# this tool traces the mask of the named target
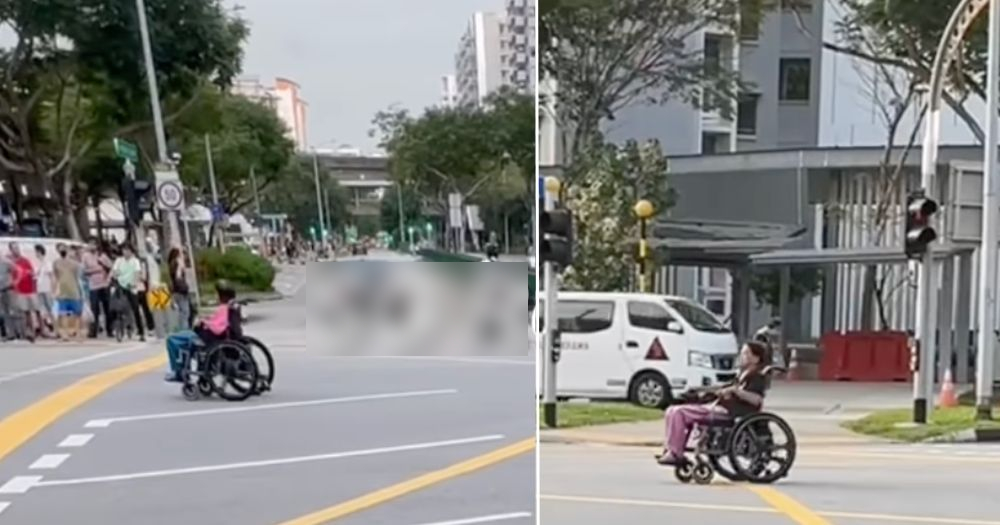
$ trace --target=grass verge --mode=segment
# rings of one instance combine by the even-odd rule
[[[664,413],[660,410],[641,407],[627,403],[597,402],[588,403],[558,403],[557,408],[557,416],[559,428],[570,428],[599,425],[657,420],[662,418]],[[540,428],[547,428],[542,417],[540,421]],[[540,414],[544,414],[543,408],[540,404],[539,408]]]
[[[933,410],[930,422],[925,425],[907,425],[912,419],[912,409],[894,409],[878,411],[856,420],[843,422],[843,427],[857,433],[905,442],[918,442],[967,430],[980,429],[1000,429],[1000,422],[995,421],[979,422],[975,421],[975,408],[967,406],[960,406],[951,408],[937,408]],[[994,410],[994,417],[1000,416],[1000,411]]]

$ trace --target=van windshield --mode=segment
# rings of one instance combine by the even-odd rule
[[[702,306],[687,300],[669,299],[665,302],[681,316],[696,330],[704,332],[723,333],[728,333],[732,331],[727,327],[713,314]]]

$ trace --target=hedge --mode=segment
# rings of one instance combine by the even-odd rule
[[[271,291],[275,273],[275,269],[270,262],[244,248],[238,247],[230,247],[223,253],[214,248],[201,250],[196,254],[198,275],[201,280],[213,281],[221,279],[227,280],[255,291]]]

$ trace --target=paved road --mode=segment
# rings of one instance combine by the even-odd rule
[[[240,403],[183,400],[176,385],[162,383],[162,365],[154,359],[144,366],[150,372],[104,377],[72,388],[95,398],[62,414],[59,407],[72,403],[66,397],[49,401],[48,412],[26,414],[15,411],[98,370],[161,355],[159,345],[129,347],[116,345],[38,348],[0,347],[0,405],[9,434],[28,432],[44,416],[56,420],[7,455],[3,449],[8,439],[0,435],[0,518],[5,525],[74,523],[79,525],[116,523],[226,525],[234,523],[303,525],[340,517],[344,523],[416,525],[484,519],[500,523],[535,523],[535,462],[531,447],[536,425],[533,362],[529,359],[483,360],[373,359],[328,357],[306,346],[303,283],[292,278],[282,288],[295,296],[282,302],[252,305],[254,320],[247,330],[270,345],[278,362],[274,392]],[[114,380],[121,382],[99,395],[93,393]],[[327,509],[324,515],[306,516]]]
[[[1000,525],[1000,498],[996,498],[996,487],[1000,486],[1000,448],[971,445],[912,445],[860,444],[837,446],[803,446],[790,478],[769,487],[716,482],[709,486],[683,485],[674,480],[672,472],[655,464],[652,449],[614,446],[546,444],[541,447],[541,521],[547,525],[579,525],[615,523],[674,523],[772,525],[796,523],[802,525],[867,525],[879,523],[962,525]]]

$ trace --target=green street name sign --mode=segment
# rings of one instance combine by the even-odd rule
[[[138,148],[136,144],[123,139],[114,138],[113,142],[116,156],[130,161],[134,164],[138,164],[139,159],[138,154]]]

